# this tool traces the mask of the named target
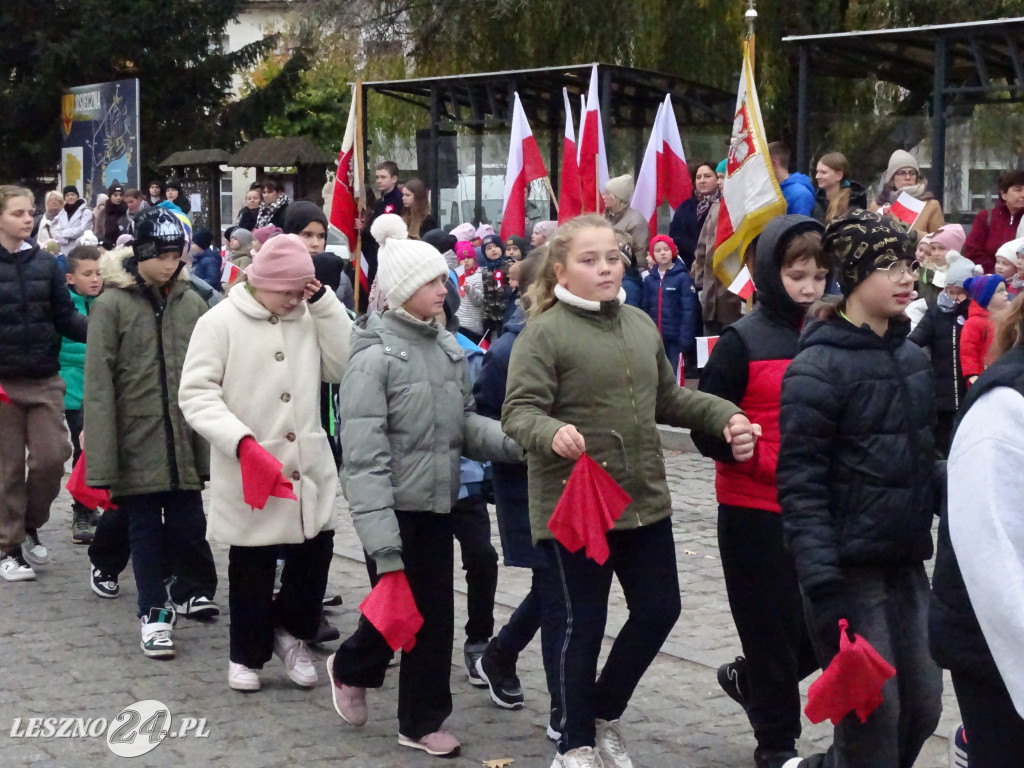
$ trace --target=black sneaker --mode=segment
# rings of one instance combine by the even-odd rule
[[[484,652],[488,646],[488,641],[476,643],[471,643],[467,641],[464,645],[464,661],[467,672],[467,679],[469,683],[475,687],[483,688],[488,687],[488,683],[479,674],[477,668],[477,661],[483,656]]]
[[[744,657],[738,656],[735,661],[721,665],[718,670],[717,677],[721,688],[735,701],[745,709],[745,694],[747,682],[746,677],[746,661]]]
[[[496,639],[492,639],[481,656],[476,660],[475,671],[488,687],[492,701],[500,707],[513,710],[522,709],[524,702],[524,695],[516,671],[516,658],[497,647]]]
[[[764,749],[759,747],[754,751],[755,768],[784,768],[784,766],[795,758],[799,757],[798,752],[794,749],[785,750],[769,749]]]
[[[93,541],[94,535],[94,527],[92,523],[92,514],[90,510],[73,508],[73,519],[71,529],[73,542],[77,544],[89,544]]]
[[[99,568],[91,567],[91,588],[99,597],[111,599],[119,596],[119,584],[117,575],[104,574]]]
[[[318,644],[336,641],[340,639],[340,630],[329,622],[324,612],[322,611],[316,637],[312,642]]]

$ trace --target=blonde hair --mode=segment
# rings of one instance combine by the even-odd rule
[[[560,226],[547,240],[547,249],[535,279],[527,294],[529,307],[528,314],[529,319],[535,319],[553,306],[557,300],[554,294],[554,289],[558,282],[554,270],[554,264],[565,265],[572,243],[577,235],[585,229],[596,228],[612,230],[612,226],[604,217],[597,214],[584,214],[573,219]]]
[[[59,192],[52,190],[47,192],[45,198],[45,203],[55,199],[63,205],[63,198]]]
[[[28,198],[31,203],[34,199],[33,193],[29,190],[20,186],[10,185],[0,185],[0,212],[4,211],[10,201],[15,198],[22,197]]]
[[[995,337],[986,356],[986,366],[990,365],[1014,346],[1024,344],[1024,293],[1020,293],[1013,301],[1008,312],[1005,313],[997,328]]]

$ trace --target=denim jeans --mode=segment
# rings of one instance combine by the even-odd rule
[[[562,734],[558,749],[562,752],[595,744],[595,719],[613,720],[621,717],[639,681],[657,655],[681,611],[675,549],[669,517],[651,525],[607,534],[610,556],[603,566],[586,557],[585,549],[572,553],[555,540],[540,541],[540,548],[551,564],[542,572],[541,604],[542,622],[553,627],[558,692],[562,706],[559,721],[551,725]],[[597,667],[607,619],[609,593],[613,576],[618,578],[630,611],[598,678]]]
[[[165,552],[168,567],[174,578],[170,587],[170,599],[179,605],[194,596],[214,597],[217,584],[217,574],[210,547],[205,537],[206,522],[200,491],[168,491],[155,493],[118,497],[119,510],[128,517],[133,568],[138,592],[138,616],[146,616],[152,607],[164,607],[169,596],[165,585]]]

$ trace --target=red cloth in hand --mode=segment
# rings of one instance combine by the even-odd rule
[[[863,723],[883,700],[882,687],[887,680],[895,675],[896,671],[862,636],[855,634],[853,642],[847,636],[848,621],[841,619],[838,623],[840,634],[839,642],[840,650],[820,677],[810,686],[805,714],[813,724],[829,719],[836,725],[849,711],[855,711]]]
[[[296,500],[291,481],[287,480],[281,472],[282,463],[250,437],[246,437],[240,442],[238,450],[241,468],[244,501],[253,509],[263,509],[271,496],[287,499]]]
[[[78,461],[74,466],[66,487],[73,499],[90,509],[101,508],[105,510],[118,508],[111,502],[109,490],[91,488],[86,483],[86,458],[83,451]]]
[[[584,453],[574,467],[561,497],[548,524],[548,528],[559,542],[571,552],[575,552],[585,545],[588,557],[603,565],[609,556],[606,534],[631,502],[631,498],[602,467]]]
[[[370,593],[359,606],[361,612],[381,634],[393,650],[402,649],[411,652],[416,642],[415,635],[423,625],[424,620],[416,605],[404,570],[384,574]]]
[[[11,402],[10,397],[6,393],[1,384],[0,386],[0,404],[5,403],[10,404]]]

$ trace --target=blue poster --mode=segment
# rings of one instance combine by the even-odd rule
[[[74,185],[90,205],[95,203],[97,195],[116,182],[127,188],[139,188],[139,87],[137,78],[71,88],[64,91],[61,107],[61,166],[64,185]]]

